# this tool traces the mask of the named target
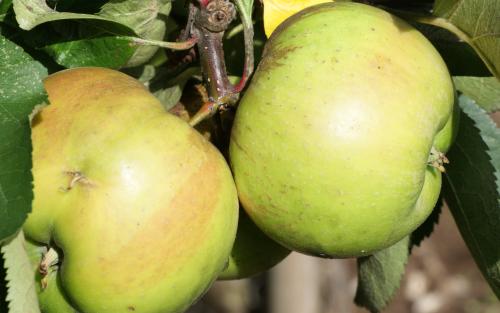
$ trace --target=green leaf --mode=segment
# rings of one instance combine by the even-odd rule
[[[7,277],[8,293],[7,297],[9,313],[40,313],[34,277],[34,269],[29,256],[25,248],[25,241],[23,232],[19,232],[16,237],[1,249],[5,263],[5,267],[7,270]]]
[[[4,21],[6,15],[8,10],[9,10],[12,4],[12,0],[0,0],[0,22]]]
[[[31,159],[31,134],[29,116],[35,106],[44,102],[47,98],[41,80],[47,75],[47,71],[42,65],[35,61],[20,48],[0,35],[0,161],[0,242],[13,235],[22,224],[31,208],[31,202],[33,197],[32,188]]]
[[[494,77],[471,77],[459,76],[453,78],[456,88],[468,97],[472,99],[487,112],[493,112],[500,109],[500,82]]]
[[[199,68],[193,67],[187,69],[178,75],[167,83],[165,88],[158,89],[153,91],[153,93],[160,101],[163,105],[166,110],[169,110],[177,104],[181,98],[184,87],[188,80],[194,75],[199,73]]]
[[[159,47],[158,45],[132,45],[135,51],[127,63],[125,67],[135,67],[143,64],[153,57],[156,52],[158,51]],[[157,21],[161,24],[155,24],[152,29],[148,33],[143,35],[145,39],[152,40],[159,40],[163,38],[166,32],[165,28],[165,24],[159,21]]]
[[[358,286],[355,298],[355,303],[366,308],[372,312],[381,312],[392,298],[399,287],[409,256],[409,237],[405,237],[404,239],[390,247],[380,251],[370,256],[358,259]]]
[[[134,32],[142,38],[148,38],[147,34],[151,32],[155,27],[155,24],[161,24],[161,20],[158,19],[158,15],[161,14],[168,16],[171,9],[171,0],[119,0],[112,0],[103,5],[98,15],[100,16],[127,26],[135,31]]]
[[[500,298],[500,186],[500,131],[485,111],[480,108],[470,99],[463,95],[458,98],[463,112],[461,118],[459,131],[455,144],[447,155],[450,161],[444,181],[444,196],[461,234],[479,268],[498,298]]]
[[[138,68],[135,68],[132,70],[125,71],[125,73],[130,72],[129,75],[134,76],[142,83],[148,86],[155,77],[157,74],[157,70],[155,66],[148,64]]]
[[[58,12],[50,8],[47,4],[45,0],[13,0],[14,8],[16,19],[20,27],[25,30],[30,30],[39,25],[47,22],[51,22],[61,20],[86,19],[108,22],[109,23],[114,23],[114,30],[123,35],[133,35],[133,30],[129,27],[119,23],[111,19],[91,14],[86,14],[66,12]]]
[[[181,99],[183,88],[183,86],[179,85],[175,85],[153,92],[154,96],[158,98],[163,105],[165,109],[165,110],[169,110],[175,106],[179,101]]]
[[[128,62],[137,48],[130,46],[130,38],[126,37],[105,36],[96,38],[77,40],[49,45],[43,48],[57,63],[67,68],[86,66],[98,66],[118,69]]]
[[[171,9],[171,0],[112,0],[105,4],[97,14],[79,14],[67,12],[58,12],[52,9],[43,1],[14,0],[17,21],[25,29],[30,29],[35,26],[47,22],[52,22],[65,19],[78,20],[76,30],[68,24],[55,24],[54,28],[61,39],[55,41],[53,37],[43,49],[51,55],[58,64],[67,67],[90,66],[100,66],[114,68],[119,68],[123,66],[138,66],[150,59],[164,42],[161,42],[166,32],[166,18],[169,14]],[[151,40],[140,44],[135,43],[138,39]]]
[[[428,22],[435,25],[448,29],[473,47],[477,53],[483,60],[493,74],[500,80],[500,1],[496,0],[436,0],[433,15],[440,17]]]
[[[126,1],[120,0],[112,0],[103,6],[99,15],[111,19],[127,26],[134,30],[140,38],[152,40],[162,40],[166,32],[166,23],[165,19],[169,15],[172,8],[171,0],[130,0]],[[144,63],[152,57],[158,49],[158,46],[150,45],[145,46],[136,46],[134,54],[127,63],[128,67],[138,66]]]

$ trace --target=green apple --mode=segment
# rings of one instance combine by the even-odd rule
[[[323,4],[308,8],[287,19],[272,35],[266,46],[263,58],[237,110],[230,142],[230,158],[241,203],[254,222],[269,236],[286,247],[307,254],[330,257],[354,257],[367,255],[391,245],[410,233],[424,221],[436,203],[441,184],[440,162],[451,143],[456,121],[453,117],[454,91],[450,75],[442,58],[426,38],[406,22],[380,9],[359,3],[340,2]]]
[[[290,250],[283,247],[265,235],[251,220],[243,210],[240,211],[237,234],[236,238],[229,260],[227,268],[220,274],[218,279],[222,280],[226,280],[247,278],[261,273],[270,269],[290,254]]]
[[[60,267],[58,273],[61,290],[72,306],[80,313],[118,313],[122,312],[169,313],[182,311],[202,295],[226,265],[235,238],[238,215],[238,201],[230,170],[223,157],[214,146],[182,120],[165,112],[160,102],[137,81],[126,75],[116,71],[98,68],[79,68],[56,73],[43,81],[51,103],[35,116],[32,122],[34,193],[33,209],[24,226],[26,237],[33,241],[57,248]]]

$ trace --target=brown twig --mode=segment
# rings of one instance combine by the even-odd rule
[[[248,43],[248,34],[246,37],[245,49],[247,56],[245,62],[245,68],[241,81],[235,86],[230,83],[227,72],[224,58],[223,43],[223,39],[224,33],[229,25],[236,16],[236,8],[229,0],[197,0],[198,5],[191,3],[189,13],[187,30],[192,37],[197,39],[197,44],[204,80],[207,86],[208,95],[209,101],[204,103],[200,109],[190,121],[190,125],[195,125],[204,119],[214,114],[222,108],[236,104],[239,98],[239,94],[246,84],[253,69],[253,39]],[[253,28],[250,33],[253,38]],[[248,56],[248,51],[251,51],[250,56]]]

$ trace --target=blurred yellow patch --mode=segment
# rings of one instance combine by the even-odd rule
[[[264,20],[265,34],[269,37],[276,27],[283,22],[286,18],[307,7],[321,3],[330,2],[333,0],[327,1],[329,0],[263,0],[264,6]]]

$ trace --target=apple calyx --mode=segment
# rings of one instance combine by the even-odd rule
[[[66,187],[61,187],[61,191],[67,192],[73,189],[76,184],[79,183],[86,185],[92,185],[92,184],[88,178],[84,176],[82,172],[78,171],[66,171],[63,173],[69,175],[71,179]]]
[[[54,248],[50,247],[46,252],[44,252],[38,268],[39,271],[42,276],[41,283],[41,287],[42,289],[46,289],[48,285],[48,278],[50,273],[56,271],[59,263],[59,256],[57,252]]]
[[[434,147],[432,147],[431,150],[427,164],[432,167],[437,168],[440,172],[444,173],[446,170],[444,165],[450,163],[448,158],[445,155],[445,154],[439,151]]]

